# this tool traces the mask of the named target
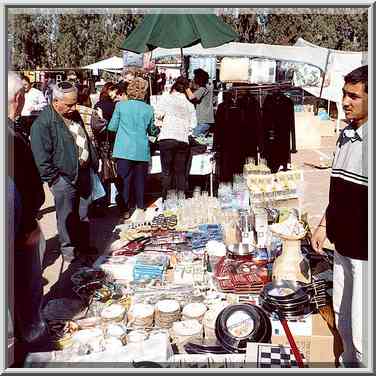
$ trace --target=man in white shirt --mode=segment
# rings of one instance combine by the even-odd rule
[[[34,115],[33,112],[40,112],[47,104],[46,99],[41,91],[37,89],[32,87],[30,80],[27,76],[23,76],[22,81],[25,93],[25,103],[22,111],[20,116],[29,116]]]

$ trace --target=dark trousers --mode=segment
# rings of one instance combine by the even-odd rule
[[[187,192],[187,179],[186,168],[189,152],[189,144],[187,143],[171,139],[167,139],[159,141],[160,155],[162,171],[162,195],[163,199],[166,199],[168,190],[173,188],[175,182],[176,190]]]
[[[125,208],[129,210],[129,206],[130,192],[131,186],[134,187],[134,192],[132,192],[135,199],[137,208],[141,209],[145,208],[144,196],[145,188],[145,183],[148,170],[149,163],[144,161],[136,161],[124,159],[117,159],[117,170],[118,174],[123,180],[123,191],[122,191]]]
[[[108,207],[111,203],[111,185],[113,182],[115,186],[119,196],[120,197],[116,197],[117,205],[118,205],[120,210],[122,210],[124,206],[122,195],[123,187],[123,180],[119,175],[117,178],[112,181],[113,180],[107,180],[103,182],[102,183],[106,193],[105,197],[101,198],[97,200],[99,205],[101,205],[105,207]]]
[[[85,189],[84,195],[79,182],[77,186],[74,186],[61,176],[50,188],[54,196],[58,231],[60,243],[60,248],[63,255],[70,256],[77,256],[84,253],[89,249],[90,237],[90,225],[88,215],[88,209],[91,202],[91,196],[87,194],[88,189]]]
[[[36,340],[41,336],[46,333],[47,329],[46,324],[41,315],[41,309],[43,293],[42,282],[42,273],[39,249],[39,242],[31,246],[25,246],[20,249],[14,249],[14,305],[15,331],[16,337],[25,342],[30,343]]]

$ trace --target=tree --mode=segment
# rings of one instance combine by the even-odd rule
[[[18,70],[23,69],[32,69],[43,66],[48,64],[48,54],[47,49],[49,36],[51,31],[50,24],[46,23],[44,17],[40,15],[26,14],[10,14],[8,18],[8,29],[9,31],[8,46],[11,58],[10,59],[9,64]]]
[[[223,19],[232,26],[240,33],[241,37],[240,41],[246,41],[247,39],[252,43],[263,43],[272,44],[293,45],[299,37],[325,48],[356,51],[365,51],[368,47],[368,35],[367,30],[368,26],[367,13],[345,12],[340,9],[333,13],[317,13],[312,11],[304,13],[304,8],[301,12],[289,13],[282,13],[275,10],[275,13],[267,15],[265,26],[262,30],[253,28],[251,33],[248,31],[250,27],[239,26],[241,17],[246,15],[240,15],[238,21],[232,16],[224,16]],[[254,14],[248,14],[249,20],[257,19]]]
[[[233,15],[222,15],[221,17],[224,22],[232,26],[234,30],[238,33],[240,37],[238,42],[253,43],[256,38],[256,35],[259,28],[256,16],[256,14],[241,14],[237,17]]]
[[[57,40],[58,56],[58,65],[64,67],[78,67],[87,65],[99,60],[112,56],[121,54],[119,47],[124,39],[134,28],[141,17],[130,14],[125,15],[121,14],[114,14],[108,12],[103,14],[60,15],[58,23],[58,36]]]
[[[77,68],[114,55],[121,56],[122,52],[119,47],[124,40],[142,20],[143,16],[134,9],[116,10],[109,8],[82,10],[71,12],[67,8],[65,13],[61,14],[59,10],[46,8],[42,8],[38,13],[8,13],[8,44],[10,55],[9,64],[20,70],[42,68]],[[368,47],[368,26],[367,13],[360,14],[358,10],[352,13],[341,9],[330,8],[331,11],[313,10],[307,11],[303,8],[279,12],[275,8],[272,15],[263,9],[248,15],[249,9],[240,9],[236,12],[230,13],[226,7],[222,12],[217,12],[223,20],[234,28],[239,34],[241,42],[293,45],[299,36],[319,46],[335,49],[358,51],[365,51]]]

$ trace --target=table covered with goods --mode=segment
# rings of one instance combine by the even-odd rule
[[[220,183],[217,197],[212,197],[206,192],[195,189],[192,198],[185,198],[181,192],[169,191],[166,201],[159,199],[142,214],[115,228],[113,242],[91,267],[78,270],[71,278],[77,299],[68,302],[63,299],[51,301],[45,306],[43,313],[55,338],[56,352],[29,354],[24,365],[28,367],[58,367],[67,365],[89,367],[157,367],[174,368],[211,367],[227,368],[312,367],[315,361],[312,349],[308,351],[295,339],[302,337],[310,338],[319,312],[330,304],[331,282],[330,273],[331,257],[314,254],[307,239],[309,230],[306,218],[302,215],[300,202],[303,173],[294,169],[272,174],[260,164],[256,165],[250,159],[244,167],[244,174],[235,175],[232,183]]]

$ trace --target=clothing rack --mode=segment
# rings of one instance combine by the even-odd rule
[[[248,94],[257,95],[261,113],[262,111],[262,99],[264,95],[271,93],[280,93],[287,92],[293,90],[303,90],[299,87],[294,86],[292,80],[287,80],[274,83],[256,84],[251,83],[242,85],[233,85],[228,89],[223,92],[232,94],[235,103],[237,102],[238,94]],[[295,131],[294,129],[292,132],[292,145],[291,152],[295,153],[297,152],[296,148]],[[261,154],[257,153],[257,160],[260,161],[260,155]]]
[[[266,84],[252,84],[237,86],[233,86],[224,92],[229,92],[234,94],[236,102],[239,93],[244,93],[257,94],[259,102],[260,108],[262,108],[262,95],[275,92],[284,92],[299,89],[293,85],[292,81],[281,81],[281,82]]]

